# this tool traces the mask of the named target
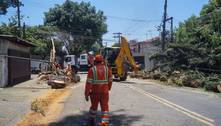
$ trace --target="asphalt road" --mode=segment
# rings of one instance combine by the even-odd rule
[[[146,80],[130,79],[124,82],[114,82],[113,87],[110,94],[110,100],[111,122],[113,126],[221,126],[221,98],[218,96],[213,94],[187,88],[178,88],[160,85]],[[52,126],[81,126],[85,121],[86,116],[91,102],[86,102],[84,99],[84,86],[86,74],[81,74],[82,81],[80,84],[73,88],[73,92],[70,97],[65,100],[62,104],[64,104],[64,108],[61,114],[56,122],[49,124]],[[99,115],[97,118],[99,119]]]
[[[0,126],[14,126],[17,122],[21,120],[23,116],[30,111],[30,105],[32,100],[36,98],[40,95],[44,93],[50,89],[50,88],[48,85],[44,84],[38,85],[40,84],[36,84],[37,78],[36,80],[36,75],[33,75],[31,80],[21,83],[12,87],[6,88],[0,88]]]

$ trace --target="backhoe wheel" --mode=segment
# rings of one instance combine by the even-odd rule
[[[127,72],[125,72],[121,78],[120,76],[120,81],[126,81],[127,77]]]

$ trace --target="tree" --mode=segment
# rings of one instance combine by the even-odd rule
[[[200,13],[201,16],[204,16],[216,10],[217,8],[218,10],[221,6],[221,0],[209,0],[209,3],[203,6],[203,7]]]
[[[3,23],[2,24],[1,26],[0,24],[0,34],[4,34],[9,35],[17,36],[19,31],[18,32],[17,23],[18,23],[17,19],[17,15],[13,15],[15,16],[11,16],[8,20],[9,20],[8,23],[9,24]],[[22,20],[24,16],[21,16],[21,20]]]
[[[0,3],[0,15],[5,15],[7,13],[7,9],[10,7],[17,7],[19,5],[20,6],[23,4],[17,0],[1,0]]]
[[[27,27],[26,34],[26,39],[29,41],[33,42],[37,47],[33,48],[31,51],[32,54],[35,55],[39,55],[44,59],[48,56],[49,56],[51,48],[52,48],[51,42],[51,38],[53,38],[56,34],[57,30],[58,32],[57,28],[53,27],[52,27],[41,25],[37,26],[35,26]],[[62,43],[59,41],[55,41],[55,45],[57,52],[57,54],[61,54],[61,47]]]
[[[89,3],[85,2],[77,3],[79,2],[73,2],[69,0],[67,0],[61,5],[57,5],[53,8],[51,8],[48,13],[47,11],[45,14],[45,24],[50,26],[54,26],[58,27],[61,31],[65,31],[71,35],[73,39],[74,40],[69,43],[75,43],[73,44],[72,44],[71,51],[76,53],[83,50],[90,50],[90,47],[96,42],[98,42],[102,40],[102,35],[107,32],[106,18],[101,10],[97,11],[96,8]]]
[[[169,66],[170,70],[185,69],[190,69],[194,70],[197,69],[202,72],[209,73],[220,73],[221,67],[221,13],[216,8],[221,8],[220,0],[211,0],[208,4],[204,6],[201,12],[201,16],[199,17],[193,16],[188,19],[184,22],[180,23],[179,27],[176,31],[176,43],[170,43],[166,50],[163,54],[159,53],[152,56],[151,59],[155,59],[160,67]],[[207,16],[207,20],[201,20],[205,15]]]
[[[120,47],[120,46],[119,42],[115,43],[111,46],[114,47]]]

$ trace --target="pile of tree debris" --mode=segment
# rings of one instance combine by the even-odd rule
[[[73,83],[71,84],[76,83],[80,81],[80,76],[76,74],[74,74],[70,80],[67,76],[68,75],[62,74],[57,75],[52,72],[43,72],[45,73],[40,73],[38,76],[38,84],[46,83],[51,86],[52,89],[57,89],[66,87],[67,85]]]
[[[189,70],[165,71],[156,70],[154,71],[145,71],[137,73],[138,74],[132,73],[131,72],[130,77],[133,78],[149,79],[158,80],[163,82],[168,85],[183,86],[185,86],[195,88],[203,88],[208,91],[219,92],[221,93],[221,75],[219,74],[209,74],[209,75],[198,71],[196,70]]]
[[[220,92],[221,84],[221,26],[220,28],[221,20],[220,12],[221,4],[221,0],[210,0],[208,4],[204,5],[200,13],[200,16],[193,16],[181,23],[179,25],[174,35],[175,38],[173,42],[167,42],[165,50],[164,50],[151,56],[150,59],[155,63],[155,67],[150,71],[143,72],[138,75],[132,75],[132,77],[138,77],[146,79],[153,79],[162,81],[166,82],[180,86],[186,86],[195,88],[200,87],[204,88],[209,91]]]

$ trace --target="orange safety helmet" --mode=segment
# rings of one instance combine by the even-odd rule
[[[98,55],[95,56],[95,61],[98,62],[103,62],[104,60],[103,56],[98,54]]]

